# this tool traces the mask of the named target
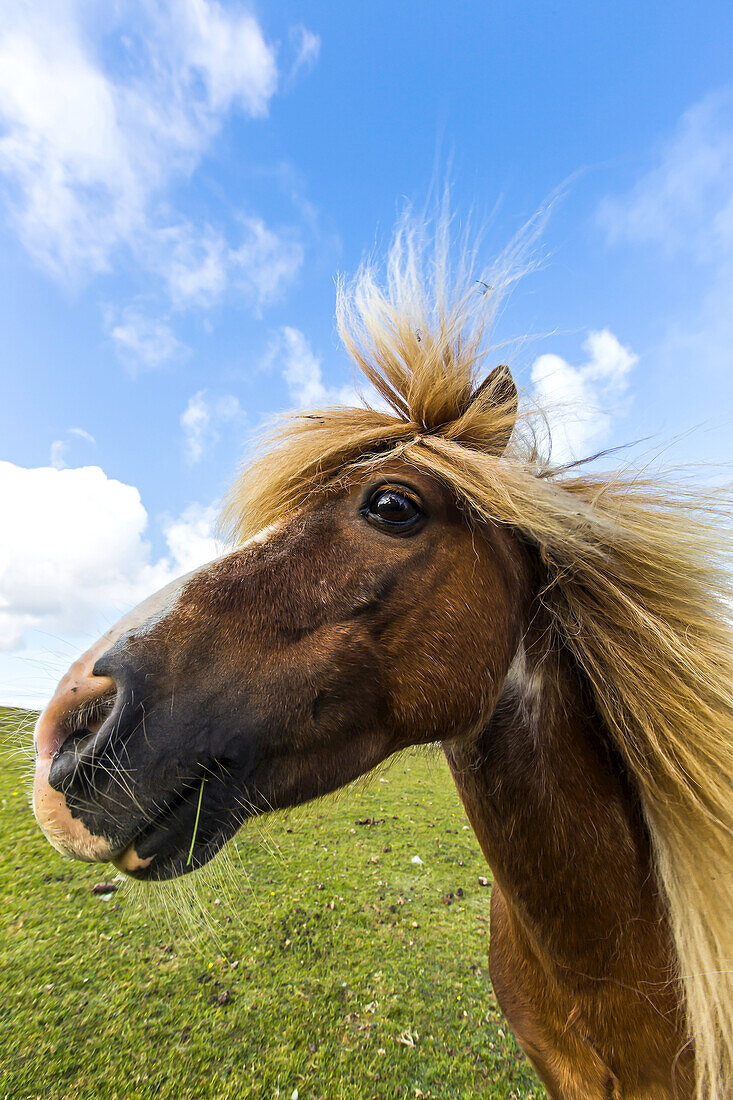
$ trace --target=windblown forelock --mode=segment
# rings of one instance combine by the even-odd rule
[[[263,442],[258,458],[243,471],[226,498],[220,524],[221,534],[235,545],[309,500],[345,483],[355,468],[371,463],[416,455],[421,440],[441,439],[455,446],[494,456],[511,453],[515,461],[541,467],[534,428],[538,414],[527,401],[519,411],[516,387],[508,368],[502,365],[487,373],[491,350],[487,337],[496,310],[534,233],[529,232],[492,271],[490,281],[475,276],[470,249],[464,249],[456,273],[451,273],[447,220],[438,221],[436,242],[429,242],[421,226],[407,218],[401,220],[388,260],[383,287],[371,266],[363,265],[353,283],[338,285],[337,324],[345,347],[387,411],[365,404],[361,407],[334,407],[286,417]]]
[[[263,442],[259,456],[243,470],[227,495],[220,521],[221,536],[236,546],[292,511],[323,495],[343,488],[356,472],[397,459],[412,460],[428,472],[435,473],[433,458],[437,448],[453,455],[453,465],[461,466],[461,451],[472,452],[491,459],[505,456],[537,473],[545,464],[539,461],[534,428],[536,410],[518,410],[517,393],[507,367],[500,366],[478,385],[470,374],[471,388],[467,398],[463,389],[456,417],[433,426],[413,417],[393,415],[366,407],[334,407],[286,417]],[[448,384],[444,375],[435,384]]]

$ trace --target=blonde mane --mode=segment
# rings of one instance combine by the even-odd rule
[[[516,410],[515,394],[506,371],[494,371],[484,387],[477,384],[486,354],[485,333],[503,286],[501,278],[473,279],[468,265],[451,281],[445,228],[438,233],[438,248],[428,253],[423,232],[405,220],[400,226],[390,253],[384,287],[371,267],[363,266],[352,286],[339,286],[338,319],[343,342],[380,398],[373,408],[330,408],[289,418],[231,489],[221,522],[237,543],[281,516],[343,486],[356,471],[398,456],[443,479],[474,518],[510,525],[536,546],[548,578],[541,598],[553,617],[558,644],[568,645],[587,677],[608,730],[637,784],[653,844],[658,876],[666,897],[690,1035],[694,1039],[699,1100],[724,1100],[733,1079],[733,705],[732,559],[726,498],[720,492],[625,472],[605,476],[555,468],[536,443],[537,410]]]

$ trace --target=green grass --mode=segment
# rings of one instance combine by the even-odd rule
[[[51,1100],[131,1100],[135,1098],[275,1098],[310,1100],[475,1097],[538,1098],[544,1095],[501,1017],[488,980],[488,889],[478,883],[488,872],[441,757],[412,753],[396,761],[388,771],[325,802],[247,826],[214,871],[195,874],[165,888],[123,886],[106,899],[91,892],[94,884],[111,877],[110,868],[63,861],[42,838],[28,808],[28,761],[20,750],[20,715],[4,710],[0,722],[0,1098]]]

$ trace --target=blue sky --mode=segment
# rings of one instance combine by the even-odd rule
[[[0,339],[3,385],[0,406],[0,702],[38,703],[74,654],[129,605],[174,575],[212,555],[215,506],[257,427],[274,411],[338,398],[353,377],[333,322],[335,276],[353,272],[366,252],[385,250],[396,217],[408,201],[420,207],[433,186],[449,177],[457,225],[487,223],[484,247],[488,261],[560,187],[540,244],[545,262],[516,288],[499,322],[497,340],[519,338],[507,352],[521,384],[543,397],[572,400],[575,414],[556,426],[560,451],[578,454],[649,435],[672,461],[725,463],[730,459],[733,323],[733,10],[728,3],[452,3],[217,3],[213,0],[0,0]]]

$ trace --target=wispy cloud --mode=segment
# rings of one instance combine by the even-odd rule
[[[193,304],[204,306],[210,305],[223,293],[227,284],[228,250],[224,237],[207,227],[201,232],[196,232],[192,226],[184,224],[174,227],[169,227],[157,233],[156,244],[161,253],[159,264],[167,284],[168,290],[174,306],[180,308]]]
[[[360,396],[353,386],[329,387],[324,383],[321,359],[314,353],[306,337],[299,329],[289,326],[282,326],[271,345],[267,359],[280,365],[290,398],[295,406],[305,408],[320,406],[361,404]]]
[[[612,242],[655,243],[671,254],[692,254],[702,263],[717,263],[721,255],[733,253],[733,92],[721,92],[708,97],[683,114],[674,133],[656,152],[655,163],[624,196],[606,198],[599,208],[599,219]]]
[[[161,34],[173,33],[173,55],[177,55],[181,70],[177,83],[182,84],[188,92],[199,78],[204,85],[203,106],[209,113],[224,112],[235,103],[246,114],[255,117],[266,115],[270,101],[276,90],[278,77],[274,46],[268,43],[255,17],[248,11],[234,7],[225,8],[215,0],[184,0],[178,3],[164,5],[159,20]]]
[[[120,361],[134,374],[147,370],[157,369],[188,354],[188,348],[178,340],[167,320],[146,315],[137,307],[128,307],[117,316],[109,307],[105,312],[105,326]]]
[[[638,357],[621,343],[608,329],[590,333],[583,346],[588,357],[585,363],[574,367],[558,355],[544,354],[534,361],[531,374],[535,396],[539,405],[547,410],[552,440],[552,460],[560,464],[587,456],[609,440],[613,424],[613,417],[623,411],[623,398],[628,386],[629,375]]]
[[[231,112],[253,119],[266,115],[279,83],[276,49],[250,11],[211,0],[165,0],[152,4],[138,0],[93,11],[83,0],[39,0],[31,6],[0,0],[0,169],[11,183],[13,221],[28,251],[63,284],[77,284],[91,275],[111,269],[122,255],[162,278],[177,304],[211,304],[232,277],[257,309],[273,297],[301,264],[300,246],[282,231],[276,232],[254,217],[244,218],[242,240],[229,244],[221,233],[196,225],[175,212],[165,200],[172,184],[191,175]],[[313,64],[317,55],[317,38],[300,27],[298,67]]]
[[[238,247],[231,252],[231,261],[237,287],[254,305],[257,310],[278,297],[283,287],[296,276],[303,262],[304,252],[301,242],[292,234],[284,231],[276,232],[268,228],[260,218],[249,217],[243,219],[243,238]]]
[[[179,309],[191,305],[209,306],[229,288],[241,297],[258,314],[266,305],[278,298],[284,289],[297,275],[303,263],[304,251],[302,244],[293,231],[270,229],[262,219],[252,216],[239,218],[240,238],[236,243],[229,243],[224,236],[208,227],[203,233],[197,233],[189,224],[168,229],[159,234],[158,240],[164,243],[166,255],[161,257],[160,268],[164,272],[173,304]]]
[[[68,442],[64,440],[56,440],[51,443],[49,455],[49,460],[50,464],[53,468],[58,470],[66,467],[66,456],[68,448]]]
[[[70,427],[68,433],[84,440],[92,445],[96,445],[96,440],[93,435],[84,429],[77,427]]]
[[[221,437],[221,430],[224,425],[241,424],[246,419],[246,415],[235,395],[227,394],[214,398],[208,398],[206,390],[200,390],[191,397],[180,418],[184,441],[184,450],[187,462],[192,466],[200,461],[208,450],[214,447]]]
[[[733,131],[733,90],[729,89],[708,96],[683,114],[673,134],[655,151],[653,164],[626,194],[607,198],[599,207],[598,218],[611,244],[659,250],[671,261],[694,270],[696,277],[686,279],[691,290],[690,299],[676,317],[670,320],[664,347],[659,352],[667,361],[692,362],[697,370],[729,371],[733,341]]]
[[[67,432],[67,438],[53,441],[50,447],[49,461],[51,466],[55,469],[64,469],[67,465],[67,459],[70,449],[72,440],[68,438],[70,436],[84,441],[96,447],[96,441],[93,435],[84,429],[77,427],[70,427]]]
[[[302,25],[291,27],[290,34],[290,42],[295,54],[290,70],[288,79],[291,83],[301,74],[310,72],[315,65],[320,55],[321,43],[321,38]]]

